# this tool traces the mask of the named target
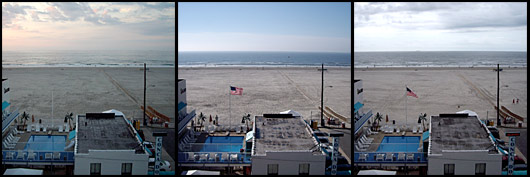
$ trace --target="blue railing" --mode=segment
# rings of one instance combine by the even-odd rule
[[[403,154],[405,154],[404,158],[400,159],[399,156],[400,152],[392,152],[393,156],[392,158],[387,158],[388,156],[386,152],[355,152],[354,155],[354,160],[353,158],[354,163],[427,163],[427,159],[424,152],[413,152],[415,153],[407,152],[403,152]],[[413,154],[412,158],[406,158],[410,155],[408,154]],[[361,154],[367,154],[366,156]],[[378,154],[380,158],[378,160]],[[385,155],[380,155],[383,154]]]
[[[196,115],[195,110],[191,111],[188,115],[186,115],[184,119],[180,120],[179,120],[178,124],[178,128],[179,134],[183,131],[189,121]]]
[[[138,133],[137,131],[136,135],[139,140],[139,141],[143,143],[143,141],[139,134]],[[132,122],[126,119],[125,120],[133,127],[134,127],[136,126],[132,124]]]
[[[29,151],[9,150],[2,150],[2,162],[45,162],[68,163],[74,163],[74,152],[72,151],[33,151],[34,156],[32,157],[34,158],[29,157],[30,155]]]
[[[16,110],[12,112],[6,117],[4,118],[3,116],[2,125],[2,132],[5,132],[11,123],[12,122],[16,119],[19,115],[18,109],[16,109]]]
[[[364,124],[372,115],[372,110],[369,110],[371,111],[367,111],[369,112],[363,115],[362,116],[359,120],[355,122],[355,133],[357,133]]]
[[[159,171],[159,175],[175,175],[175,171]],[[154,175],[154,172],[152,171],[148,171],[148,175]]]
[[[520,171],[513,171],[512,175],[527,175],[527,170],[522,170]],[[501,175],[508,175],[507,171],[503,171],[502,170]]]
[[[251,153],[246,153],[224,152],[178,152],[178,163],[184,163],[207,164],[220,164],[218,163],[227,164],[250,164],[251,162]]]

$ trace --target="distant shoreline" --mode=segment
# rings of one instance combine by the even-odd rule
[[[143,64],[141,65],[85,65],[36,65],[2,65],[2,68],[143,68]],[[169,65],[165,66],[159,65],[151,65],[147,64],[146,67],[151,68],[175,68],[175,66],[171,66]]]
[[[354,70],[358,71],[361,70],[363,71],[368,70],[418,70],[490,70],[498,68],[496,67],[441,67],[437,66],[439,67],[374,67],[354,67]],[[499,67],[504,70],[525,70],[528,68],[526,67],[501,67],[503,66]]]
[[[178,68],[181,69],[321,69],[321,66],[277,66],[279,65],[273,66],[243,66],[237,65],[217,66],[197,66],[179,65]],[[324,65],[324,69],[351,69],[351,66],[328,66]]]

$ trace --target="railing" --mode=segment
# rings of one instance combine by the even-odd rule
[[[363,115],[362,116],[359,120],[355,122],[355,133],[357,133],[364,124],[372,115],[372,110],[369,110],[371,111],[367,111],[369,112]]]
[[[19,114],[18,109],[16,109],[16,110],[7,115],[7,117],[4,117],[3,115],[2,126],[2,132],[5,132],[6,130],[13,120],[17,118]]]
[[[207,164],[251,164],[251,152],[244,153],[236,152],[178,152],[178,163],[184,163]]]
[[[194,110],[189,113],[189,114],[184,117],[184,119],[178,121],[178,128],[180,134],[184,128],[190,120],[194,117],[195,117],[196,113],[195,115],[195,110]]]
[[[239,153],[241,148],[243,148],[243,142],[239,142],[239,143],[192,143],[185,143],[187,144],[181,143],[179,145],[179,152],[235,152]]]
[[[409,164],[418,163],[427,163],[426,153],[422,152],[355,152],[354,155],[354,160],[353,158],[354,163],[411,163]]]
[[[161,171],[160,170],[159,175],[175,175],[175,171]],[[152,171],[148,171],[148,175],[154,175],[154,172]]]
[[[30,162],[57,163],[74,163],[74,151],[37,151],[17,150],[2,150],[2,163],[11,162]]]

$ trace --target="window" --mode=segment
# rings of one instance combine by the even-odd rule
[[[271,175],[278,175],[278,164],[268,164],[268,173],[266,174]]]
[[[478,175],[485,175],[486,164],[484,163],[477,163],[475,166],[475,174]]]
[[[90,163],[90,174],[93,175],[101,175],[101,163]]]
[[[299,175],[309,175],[309,165],[311,164],[299,164]]]
[[[122,163],[122,169],[121,171],[122,175],[131,175],[132,173],[132,163]]]
[[[454,175],[454,166],[456,165],[452,164],[444,164],[444,175]]]

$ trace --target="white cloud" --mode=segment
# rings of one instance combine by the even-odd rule
[[[409,51],[422,50],[520,50],[526,50],[527,3],[354,3],[354,51],[392,51],[405,50]]]
[[[21,50],[29,48],[37,50],[48,50],[67,49],[76,50],[83,49],[92,50],[105,49],[152,49],[162,48],[166,50],[174,49],[175,33],[175,12],[174,3],[157,3],[146,5],[142,3],[106,3],[102,2],[92,3],[75,3],[69,2],[51,3],[32,2],[28,3],[2,3],[2,29],[3,49],[16,50]],[[128,9],[124,11],[120,9]]]

